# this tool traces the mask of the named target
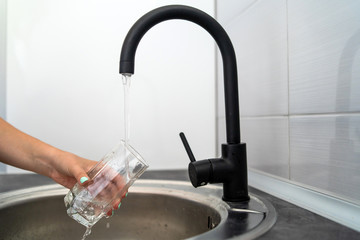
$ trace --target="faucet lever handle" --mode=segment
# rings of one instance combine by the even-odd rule
[[[179,135],[181,139],[187,153],[189,157],[191,162],[195,162],[196,160],[189,145],[184,133],[182,131]]]

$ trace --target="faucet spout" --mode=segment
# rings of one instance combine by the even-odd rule
[[[240,134],[240,126],[237,71],[236,58],[234,49],[230,39],[226,32],[216,20],[204,12],[188,6],[178,5],[171,5],[158,8],[149,12],[142,17],[132,26],[125,39],[122,47],[120,59],[120,74],[134,74],[134,66],[136,49],[140,41],[147,31],[157,24],[164,21],[176,19],[186,20],[194,23],[205,29],[215,40],[220,50],[223,62],[225,101],[226,131],[227,144],[222,149],[224,157],[215,161],[203,160],[210,162],[205,164],[201,164],[202,161],[193,162],[191,167],[194,171],[191,172],[189,164],[189,174],[195,176],[198,168],[197,164],[206,165],[205,168],[214,169],[212,168],[220,169],[219,172],[214,170],[214,174],[211,169],[207,177],[208,182],[224,182],[224,199],[231,201],[241,201],[248,200],[247,177],[246,152],[240,154],[238,149],[245,149],[245,144],[241,143]],[[203,185],[192,179],[192,182],[195,187]],[[237,158],[242,157],[242,160]],[[212,176],[216,177],[213,180]],[[245,153],[245,160],[243,158]]]
[[[189,21],[199,25],[209,32],[216,42],[220,50],[222,56],[223,64],[225,97],[226,129],[227,142],[230,144],[235,143],[240,143],[239,105],[238,94],[238,88],[237,69],[235,51],[228,35],[219,23],[209,15],[197,9],[191,7],[179,5],[172,5],[158,8],[146,14],[135,23],[128,33],[124,41],[121,52],[120,61],[120,74],[134,74],[135,55],[138,44],[147,31],[157,24],[167,20],[180,19]]]

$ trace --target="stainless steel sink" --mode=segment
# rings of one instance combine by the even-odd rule
[[[268,231],[276,221],[276,213],[271,204],[252,195],[249,204],[228,203],[221,200],[222,188],[218,186],[207,186],[195,189],[189,183],[180,181],[146,180],[138,180],[130,189],[128,197],[124,199],[120,209],[116,211],[113,217],[101,220],[92,228],[92,233],[86,240],[97,239],[168,239],[253,239]],[[58,185],[47,185],[43,186],[8,192],[0,195],[0,239],[53,239],[80,240],[84,232],[85,228],[67,216],[63,201],[64,196],[68,190]]]

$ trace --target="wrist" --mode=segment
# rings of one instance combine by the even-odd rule
[[[38,151],[34,154],[33,158],[35,163],[39,165],[35,168],[35,172],[46,176],[51,178],[54,174],[55,169],[58,167],[59,163],[59,159],[64,158],[61,156],[65,155],[65,152],[61,150],[46,144],[41,147],[37,148]]]

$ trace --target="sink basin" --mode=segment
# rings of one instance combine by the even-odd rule
[[[221,200],[222,188],[215,185],[207,186],[196,189],[192,187],[190,183],[180,181],[146,180],[138,180],[130,189],[128,197],[124,199],[120,209],[116,211],[113,217],[100,220],[93,228],[91,235],[86,238],[87,240],[96,239],[168,239],[253,239],[268,231],[276,221],[276,213],[271,204],[252,195],[248,204],[228,203]],[[37,187],[0,194],[0,239],[55,239],[80,240],[84,232],[85,228],[67,216],[63,199],[68,190],[58,185],[48,185]]]

